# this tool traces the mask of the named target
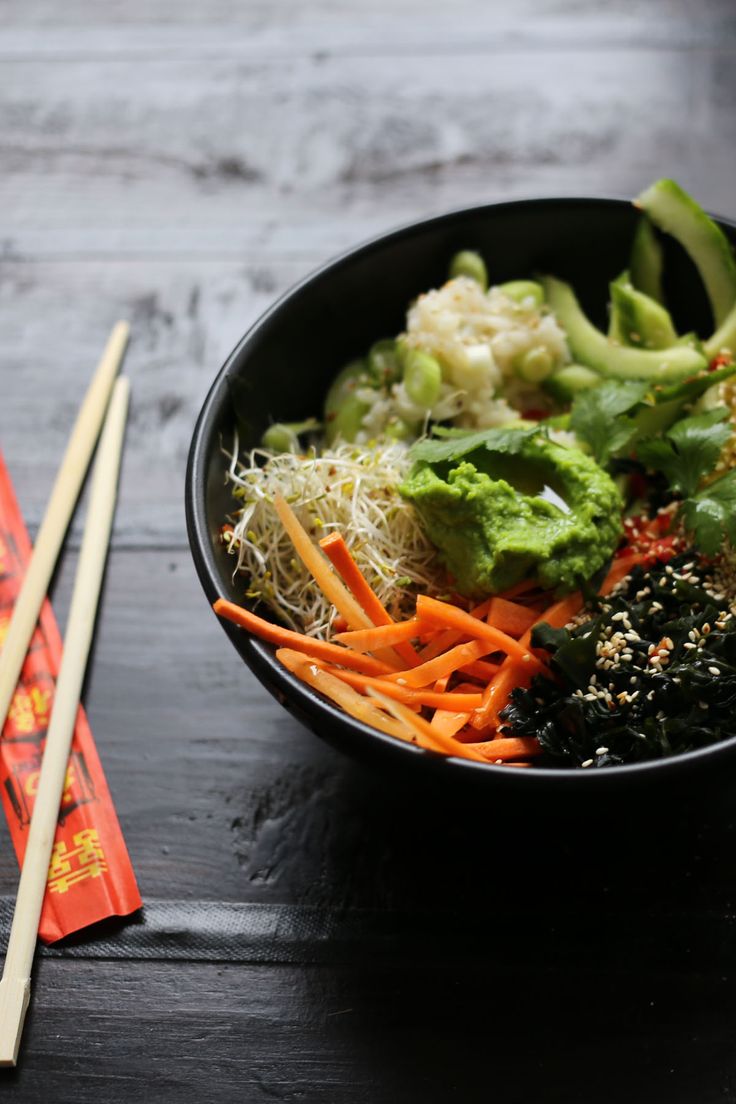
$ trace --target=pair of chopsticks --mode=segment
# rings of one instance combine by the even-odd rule
[[[30,995],[30,976],[53,843],[84,676],[90,647],[112,525],[129,397],[129,381],[117,377],[127,346],[130,328],[125,321],[115,324],[80,409],[49,500],[0,655],[0,732],[5,721],[58,556],[96,444],[100,438],[57,683],[0,987],[0,1066],[15,1066]]]

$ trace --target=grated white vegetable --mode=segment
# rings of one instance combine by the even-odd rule
[[[237,558],[234,574],[243,573],[250,581],[246,597],[263,601],[293,628],[321,638],[329,637],[333,610],[298,557],[274,509],[273,496],[281,491],[305,527],[318,540],[334,529],[341,532],[362,572],[392,616],[399,619],[412,613],[416,588],[433,596],[443,592],[441,573],[437,569],[437,552],[421,529],[415,509],[401,498],[396,488],[408,471],[407,446],[399,442],[373,442],[369,445],[339,444],[317,455],[314,451],[305,456],[254,449],[240,458],[237,434],[232,453],[223,450],[229,461],[226,477],[240,502],[240,509],[232,515],[233,532],[224,536],[229,551]]]

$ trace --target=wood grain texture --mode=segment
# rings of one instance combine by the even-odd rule
[[[322,942],[320,964],[248,962],[233,938],[228,963],[45,958],[39,962],[23,1066],[2,1080],[3,1099],[24,1104],[183,1100],[368,1104],[458,1100],[699,1104],[735,1101],[732,915],[736,906],[732,792],[675,811],[668,822],[557,813],[554,818],[453,797],[370,773],[326,747],[289,717],[245,669],[207,607],[184,543],[183,465],[196,413],[222,360],[251,321],[297,279],[333,253],[398,223],[452,207],[539,194],[632,194],[658,175],[674,175],[707,206],[732,218],[736,23],[733,0],[610,0],[520,0],[516,3],[339,0],[109,0],[4,0],[1,23],[0,220],[0,436],[27,520],[35,529],[76,407],[112,320],[130,317],[133,400],[117,520],[85,700],[145,899],[180,909],[182,947],[207,925],[211,905],[297,916],[319,911],[328,930],[363,916],[365,940]],[[0,831],[0,898],[13,894],[17,873],[4,826]],[[76,560],[73,550],[62,562],[53,599],[63,622]],[[530,933],[528,950],[503,938],[513,924]],[[674,933],[669,954],[656,955],[658,933]],[[430,940],[427,917],[446,929]]]
[[[513,48],[492,56],[473,52],[449,59],[404,55],[380,67],[375,57],[311,56],[269,61],[245,60],[87,59],[56,65],[25,60],[4,63],[9,78],[0,133],[2,234],[6,255],[22,257],[214,255],[248,260],[267,257],[320,259],[395,224],[453,207],[529,195],[602,192],[630,196],[666,169],[712,209],[729,211],[734,116],[721,86],[732,55],[703,50],[692,65],[679,49],[614,52],[603,45],[570,51],[563,44],[556,50]]]
[[[713,1104],[732,1099],[736,1077],[732,1040],[736,1019],[732,987],[705,973],[675,978],[655,972],[643,976],[589,964],[564,975],[552,964],[548,972],[529,975],[522,964],[496,964],[481,954],[472,974],[458,976],[452,965],[408,964],[401,973],[374,968],[364,960],[340,969],[209,965],[102,963],[44,961],[39,964],[36,1002],[29,1016],[29,1034],[39,1040],[22,1069],[4,1079],[3,1097],[14,1104],[43,1099],[50,1083],[57,1087],[59,1101],[114,1104],[151,1101],[167,1103],[198,1097],[214,1104],[242,1100],[250,1104],[283,1101],[292,1104],[415,1104],[416,1100],[480,1102],[490,1093],[506,1104],[541,1098],[548,1104],[594,1099],[626,1100],[639,1104],[667,1099],[668,1104]],[[615,1062],[611,1060],[611,1038],[618,1040]],[[130,1040],[135,1038],[135,1060],[131,1060]],[[70,1040],[69,1023],[80,1025]]]

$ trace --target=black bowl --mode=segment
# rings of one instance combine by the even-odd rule
[[[232,562],[218,542],[218,531],[233,503],[224,484],[221,442],[229,442],[237,414],[243,447],[253,446],[271,421],[294,421],[318,414],[329,382],[344,362],[362,354],[377,339],[401,331],[410,299],[445,280],[449,258],[460,248],[478,249],[486,259],[492,283],[549,272],[571,280],[590,316],[604,327],[610,280],[626,267],[637,214],[629,202],[606,199],[550,199],[512,202],[458,211],[401,228],[355,249],[321,268],[280,299],[243,337],[215,379],[197,421],[191,445],[186,476],[186,514],[189,539],[197,571],[209,601],[223,596],[242,602],[243,583],[232,584]],[[548,769],[517,770],[440,756],[378,732],[350,718],[287,672],[274,658],[274,649],[225,621],[223,627],[245,662],[276,698],[305,725],[338,748],[392,770],[433,773],[440,781],[468,780],[516,795],[584,792],[590,796],[631,787],[648,791],[674,783],[691,783],[693,772],[717,774],[717,766],[736,755],[736,739],[669,759],[591,771]],[[690,260],[674,243],[668,243],[665,269],[668,298],[680,330],[707,333],[712,326],[704,293]],[[733,241],[735,226],[721,222]]]

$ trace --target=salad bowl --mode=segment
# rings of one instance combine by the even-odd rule
[[[590,319],[603,328],[609,281],[626,266],[638,214],[630,202],[616,199],[558,198],[508,202],[456,211],[393,230],[322,266],[282,297],[243,336],[215,378],[194,427],[186,475],[185,501],[188,534],[196,569],[209,603],[221,597],[243,604],[245,588],[242,577],[233,578],[233,563],[220,539],[221,525],[232,508],[231,488],[225,484],[223,447],[230,447],[237,422],[241,448],[255,447],[271,422],[299,422],[319,409],[337,370],[385,334],[401,331],[407,305],[421,292],[444,282],[448,258],[463,248],[478,250],[486,260],[491,284],[552,272],[570,282]],[[312,731],[342,751],[368,761],[383,770],[486,786],[515,795],[545,792],[598,794],[691,785],[693,775],[715,777],[724,761],[736,758],[736,737],[686,754],[594,771],[537,768],[524,771],[437,755],[378,731],[350,717],[287,671],[276,659],[273,648],[225,620],[222,627],[249,668],[278,701]],[[693,264],[676,242],[666,243],[666,294],[679,331],[708,331],[709,305]],[[736,228],[724,220],[718,221],[732,243]]]

